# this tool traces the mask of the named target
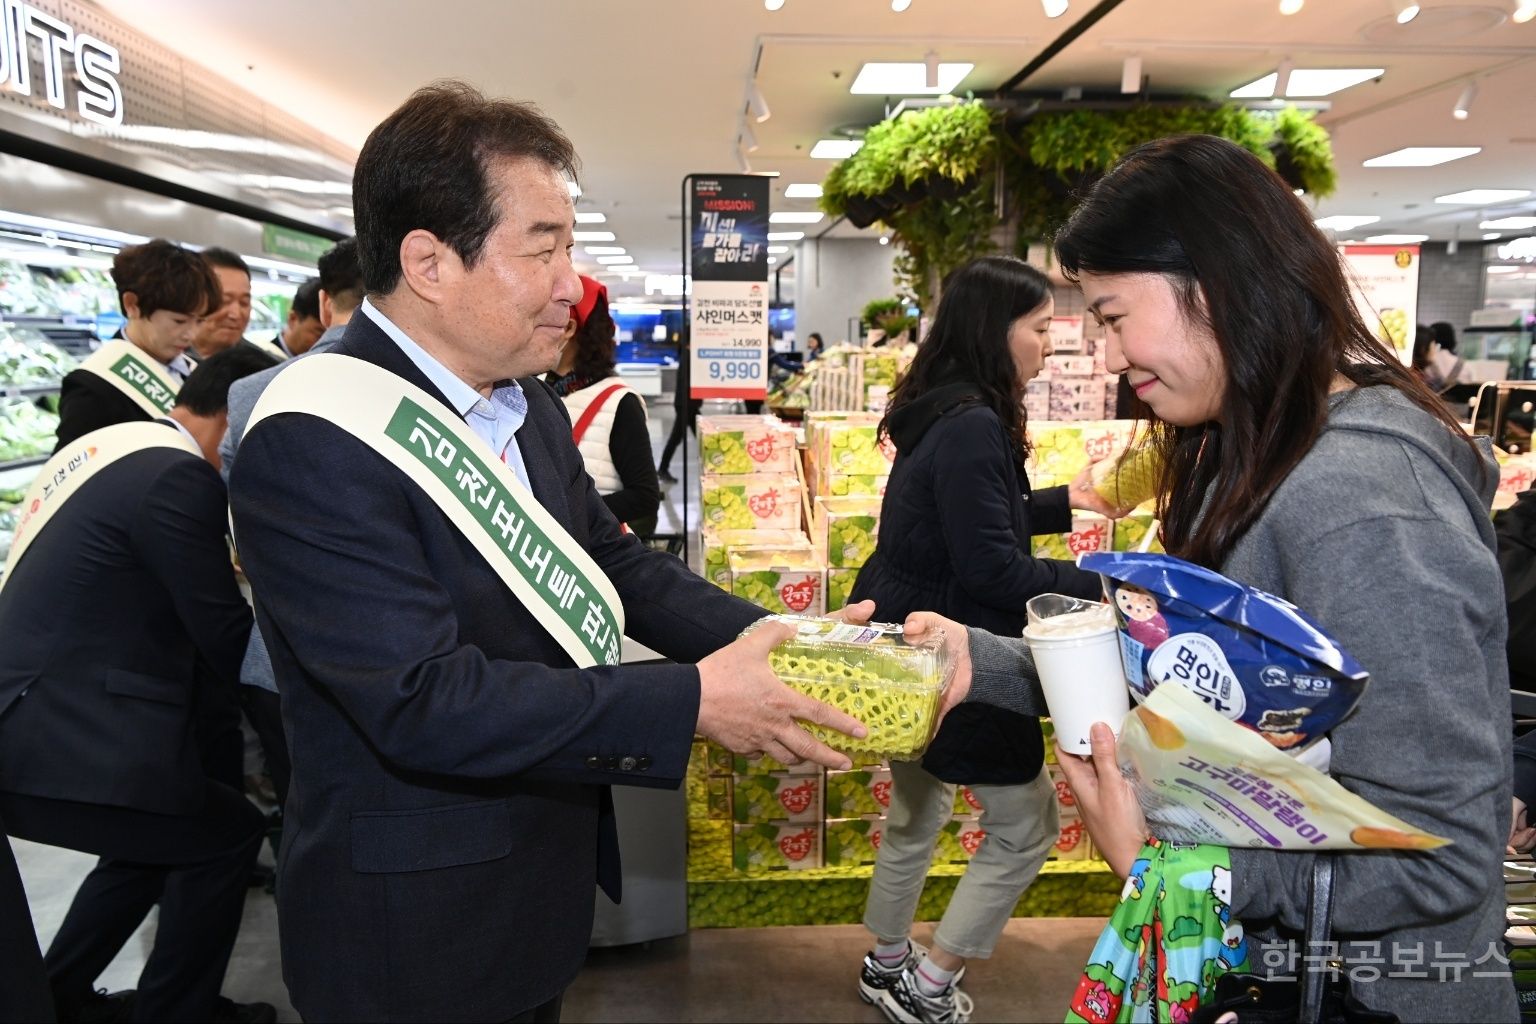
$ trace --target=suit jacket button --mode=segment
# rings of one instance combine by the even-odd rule
[[[647,756],[641,756],[637,762],[637,766],[640,771],[646,771],[653,765],[653,759]]]
[[[603,765],[602,759],[596,755],[586,758],[585,763],[587,768],[594,770],[600,770]]]
[[[623,771],[633,771],[637,765],[637,760],[631,756],[627,756],[623,758],[620,766]]]
[[[619,769],[620,759],[616,756],[612,756],[607,759],[606,766],[607,770],[611,771],[615,771]]]

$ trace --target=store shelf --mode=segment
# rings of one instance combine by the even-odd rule
[[[711,869],[708,863],[729,864],[729,822],[690,821],[689,927],[698,928],[828,924],[856,924],[862,921],[872,868],[823,869],[745,876],[725,868]],[[1123,882],[1101,861],[1049,861],[1013,910],[1015,917],[1057,917],[1108,916],[1118,903]],[[930,870],[917,911],[916,920],[938,920],[964,871],[964,865],[937,864]],[[714,855],[697,856],[707,846]]]
[[[0,398],[9,397],[36,397],[59,393],[61,389],[61,382],[53,382],[45,384],[29,385],[0,384]]]
[[[47,452],[34,456],[0,463],[0,490],[8,490],[23,489],[29,486],[39,467],[51,457]]]

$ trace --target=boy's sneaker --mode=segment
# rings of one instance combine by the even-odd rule
[[[958,989],[958,974],[945,991],[936,996],[928,996],[919,991],[914,967],[904,969],[891,985],[882,991],[876,1003],[888,1019],[896,1024],[967,1024],[974,1009],[973,999]]]
[[[873,951],[866,954],[861,968],[859,985],[860,997],[864,1002],[873,1004],[878,1002],[880,994],[895,984],[905,970],[916,967],[928,954],[928,948],[909,938],[907,958],[895,967],[887,967],[876,958]],[[964,975],[966,966],[962,966],[953,979],[953,984],[957,984]]]

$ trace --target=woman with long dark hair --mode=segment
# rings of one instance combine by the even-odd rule
[[[1151,430],[1166,463],[1158,505],[1167,551],[1289,600],[1321,622],[1372,675],[1355,714],[1331,732],[1331,772],[1344,787],[1423,830],[1453,841],[1442,849],[1340,854],[1335,859],[1331,925],[1345,960],[1369,966],[1346,973],[1365,1005],[1410,1020],[1512,1020],[1517,1015],[1512,985],[1499,959],[1505,919],[1501,859],[1510,828],[1511,744],[1504,615],[1489,506],[1498,475],[1485,440],[1468,438],[1418,376],[1373,335],[1354,308],[1339,256],[1283,181],[1244,149],[1222,139],[1191,135],[1138,147],[1092,189],[1056,239],[1057,257],[1107,331],[1107,362],[1152,410]],[[1255,969],[1296,973],[1318,962],[1284,957],[1301,936],[1315,857],[1310,853],[1234,848],[1229,855],[1231,914],[1246,926]],[[1148,835],[1139,807],[1116,765],[1113,733],[1095,725],[1092,761],[1061,757],[1094,843],[1119,875],[1128,874]],[[971,699],[1036,710],[1033,668],[1023,643],[972,631],[969,642]]]
[[[982,629],[1019,636],[1025,623],[1025,602],[1049,591],[1097,597],[1098,578],[1064,562],[1031,557],[1030,536],[1070,530],[1068,487],[1032,492],[1023,468],[1028,447],[1022,392],[1051,352],[1049,331],[1055,303],[1046,276],[1017,258],[988,257],[964,265],[948,279],[931,330],[893,392],[881,429],[898,450],[883,502],[879,545],[856,581],[850,600],[873,599],[880,614],[899,620],[917,609],[932,609]],[[860,994],[896,1021],[964,1021],[970,1012],[970,999],[955,986],[967,958],[988,958],[1019,897],[1034,879],[1059,834],[1053,786],[1042,770],[1044,752],[1038,718],[976,704],[951,711],[921,763],[893,761],[889,808],[864,917],[877,942],[861,968]],[[953,816],[955,783],[967,784],[981,806],[982,839],[936,931],[931,954],[907,938],[940,830]]]

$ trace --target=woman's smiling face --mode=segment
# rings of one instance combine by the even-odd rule
[[[1176,426],[1195,426],[1218,419],[1226,385],[1225,365],[1214,334],[1207,325],[1186,315],[1172,281],[1161,273],[1097,274],[1085,271],[1080,276],[1080,284],[1091,315],[1106,328],[1106,370],[1124,374],[1140,399],[1148,404],[1159,419]]]

